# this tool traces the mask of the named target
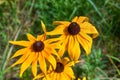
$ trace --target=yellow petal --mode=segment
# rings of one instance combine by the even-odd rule
[[[38,55],[39,54],[35,53],[34,59],[32,63],[32,72],[35,77],[37,74],[37,65]]]
[[[63,64],[65,65],[70,61],[68,57],[65,57],[62,61]]]
[[[39,79],[45,76],[44,73],[42,73],[33,78],[33,80]]]
[[[73,22],[77,22],[78,18],[77,16],[73,18],[72,21]]]
[[[86,80],[86,76],[85,78],[84,76],[82,80]]]
[[[41,80],[51,80],[51,78],[47,75]]]
[[[27,47],[30,46],[30,42],[28,41],[9,41],[9,43],[16,45]]]
[[[12,67],[18,64],[20,64],[24,62],[29,55],[31,53],[28,52],[26,53],[19,59],[13,64],[12,63]]]
[[[72,61],[68,63],[64,66],[69,67],[74,65],[74,61]]]
[[[60,49],[59,49],[58,53],[60,57],[62,57],[64,53],[67,48],[67,47],[69,36],[65,37],[67,38],[64,38],[63,42]]]
[[[46,38],[46,36],[42,35],[37,35],[37,41],[44,41]]]
[[[52,54],[58,57],[56,58],[59,58],[59,56],[55,49],[51,48],[51,46],[46,45],[47,47],[43,50],[46,51],[48,53],[49,53],[49,55]],[[48,51],[49,51],[49,52],[48,52]]]
[[[45,40],[45,43],[49,43],[56,42],[60,40],[60,38],[53,38]]]
[[[42,53],[39,53],[39,59],[38,57],[39,60],[40,68],[45,75],[46,73],[46,64],[44,56],[41,54],[45,54],[44,53],[40,54]]]
[[[21,49],[15,52],[13,56],[12,55],[11,59],[24,54],[26,53],[27,48],[22,48],[24,49]]]
[[[61,73],[61,78],[57,80],[69,80],[65,78],[67,77],[63,76],[65,75]]]
[[[75,61],[77,61],[79,58],[81,53],[79,43],[77,40],[77,37],[75,37],[75,43],[73,44],[75,44],[73,48],[74,60]]]
[[[35,54],[34,53],[30,53],[29,57],[27,58],[21,66],[20,73],[20,77],[22,77],[23,72],[29,67],[33,60]]]
[[[85,51],[87,55],[90,54],[92,45],[92,38],[85,34],[81,33],[79,34],[81,35],[77,35],[77,39],[78,41]]]
[[[79,77],[78,80],[81,80]]]
[[[53,80],[57,80],[57,73],[53,73],[51,76]],[[62,79],[61,78],[61,80],[62,80]]]
[[[48,35],[53,35],[64,34],[65,32],[64,31],[66,27],[64,25],[60,25],[58,26],[53,30],[49,32],[45,33]]]
[[[37,74],[37,60],[33,62],[32,65],[32,72],[35,77]]]
[[[51,55],[50,56],[48,51],[47,51],[42,54],[44,54],[46,59],[51,63],[54,69],[56,68],[56,62],[55,58]]]
[[[44,25],[43,21],[41,21],[41,25],[44,32],[46,34],[47,31],[46,30],[45,23]]]
[[[89,34],[92,34],[92,37],[95,38],[99,35],[99,34],[96,29],[95,26],[94,26],[91,24],[87,22],[85,22],[80,25],[81,29],[81,32]]]
[[[27,33],[27,37],[29,41],[34,42],[36,41],[35,36],[34,38],[31,34]]]
[[[71,80],[72,78],[67,75],[67,74],[63,72],[62,74],[64,75],[65,79],[66,80]]]
[[[75,78],[73,71],[71,67],[65,67],[64,71],[65,69],[64,73],[70,77],[71,78]]]
[[[78,24],[85,22],[88,22],[90,20],[86,17],[82,16],[80,16],[77,21]]]
[[[68,49],[68,53],[69,55],[72,60],[74,59],[74,54],[73,49],[75,42],[73,36],[70,36],[69,38]]]

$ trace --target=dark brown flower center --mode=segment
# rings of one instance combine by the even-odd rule
[[[72,35],[75,35],[79,33],[80,31],[80,27],[76,22],[72,22],[69,26],[68,28],[68,32]]]
[[[44,48],[44,43],[41,41],[36,41],[33,45],[33,49],[35,52],[39,52],[43,50]]]
[[[62,63],[58,62],[57,61],[57,65],[55,71],[55,72],[60,73],[64,70],[64,65]]]

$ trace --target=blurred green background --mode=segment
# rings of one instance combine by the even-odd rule
[[[47,31],[53,30],[55,28],[52,24],[52,22],[56,20],[60,20],[64,21],[65,20],[69,21],[76,16],[85,16],[89,17],[90,21],[97,29],[100,35],[95,39],[94,40],[92,51],[90,55],[91,56],[86,57],[85,54],[82,53],[81,59],[81,63],[78,64],[73,68],[75,72],[76,78],[86,76],[88,80],[120,80],[120,0],[0,0],[0,80],[5,79],[3,80],[32,80],[32,75],[29,68],[25,73],[24,73],[22,78],[20,79],[19,78],[19,70],[20,66],[17,66],[13,68],[10,68],[10,65],[16,60],[11,60],[9,59],[12,54],[19,48],[11,45],[7,42],[10,40],[22,40],[22,39],[26,40],[26,33],[30,33],[35,36],[39,34],[43,33],[40,22],[41,20],[45,23]]]

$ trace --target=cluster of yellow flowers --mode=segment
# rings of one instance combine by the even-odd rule
[[[53,31],[47,32],[45,26],[45,25],[41,20],[42,29],[43,27],[44,34],[40,35],[37,35],[37,38],[33,37],[31,34],[27,33],[27,34],[28,41],[21,40],[23,41],[8,41],[12,44],[17,45],[25,47],[17,51],[16,52],[11,58],[14,58],[18,56],[22,56],[13,64],[12,63],[12,67],[18,64],[22,64],[20,70],[20,77],[21,77],[24,71],[31,65],[32,72],[34,77],[33,80],[39,79],[46,80],[71,80],[75,79],[74,73],[71,66],[74,66],[75,63],[79,62],[79,58],[81,53],[80,47],[84,47],[83,48],[88,56],[91,51],[92,41],[92,39],[97,37],[98,35],[98,33],[96,29],[93,25],[89,23],[89,19],[86,17],[82,16],[78,17],[73,18],[71,22],[67,21],[55,21],[52,23],[56,25],[56,27]],[[46,39],[47,34],[48,35],[57,35],[57,37]],[[41,73],[37,73],[39,67],[42,72]],[[65,54],[67,54],[66,50],[67,51],[69,56],[65,56]],[[82,80],[86,80],[85,78]]]

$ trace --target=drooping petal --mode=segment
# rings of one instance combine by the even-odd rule
[[[9,43],[16,45],[27,47],[30,46],[30,42],[28,41],[9,41]]]
[[[37,74],[37,60],[33,62],[32,65],[32,72],[35,77]]]
[[[42,53],[39,53],[39,59],[38,57],[39,60],[40,68],[45,75],[46,73],[46,64],[44,56],[41,54],[45,54],[44,53],[40,54]]]
[[[30,55],[29,56],[21,66],[20,73],[20,77],[21,77],[24,71],[29,67],[33,60],[35,54],[34,53],[30,53]]]
[[[74,58],[74,54],[73,50],[75,43],[73,36],[70,36],[69,38],[68,49],[68,53],[71,59],[73,60]]]
[[[47,60],[48,61],[51,63],[54,69],[56,68],[56,60],[55,59],[52,55],[51,56],[47,50],[46,52],[44,52],[45,57]]]
[[[52,54],[58,57],[56,58],[59,58],[59,56],[55,49],[50,48],[50,46],[47,46],[44,51],[46,51],[46,52],[50,54],[48,55]],[[49,51],[50,52],[48,52],[48,51]]]
[[[79,58],[81,53],[79,43],[77,40],[77,37],[75,37],[75,43],[73,44],[75,44],[73,48],[74,60],[75,61],[77,61]]]
[[[49,32],[46,32],[47,35],[53,35],[64,34],[65,32],[64,31],[66,27],[64,25],[60,25],[58,26],[53,30]]]
[[[86,17],[80,16],[77,21],[78,24],[80,24],[84,22],[88,22],[90,20]]]
[[[65,69],[64,73],[70,77],[71,78],[75,78],[73,71],[71,67],[65,67],[64,71]]]
[[[85,51],[87,55],[90,54],[92,45],[92,38],[85,34],[81,33],[82,34],[77,35],[77,39],[78,41]]]
[[[37,74],[37,66],[38,54],[35,53],[34,59],[32,63],[32,72],[35,77]]]
[[[13,56],[12,55],[11,59],[24,54],[26,53],[27,48],[22,48],[24,49],[21,49],[15,52]]]
[[[36,41],[36,38],[30,34],[28,33],[27,32],[27,37],[29,41],[34,42]]]
[[[67,48],[69,36],[65,37],[67,38],[64,38],[63,42],[60,49],[59,49],[58,53],[60,57],[62,57],[64,53]]]
[[[73,22],[77,22],[78,18],[77,16],[73,18],[72,21]]]
[[[19,59],[13,64],[12,63],[12,67],[18,64],[20,64],[24,62],[29,55],[30,54],[29,51],[27,52]]]
[[[87,22],[85,22],[80,25],[81,29],[81,32],[89,34],[92,34],[92,37],[95,38],[99,35],[98,31],[96,30],[95,26],[94,26],[91,24]]]

